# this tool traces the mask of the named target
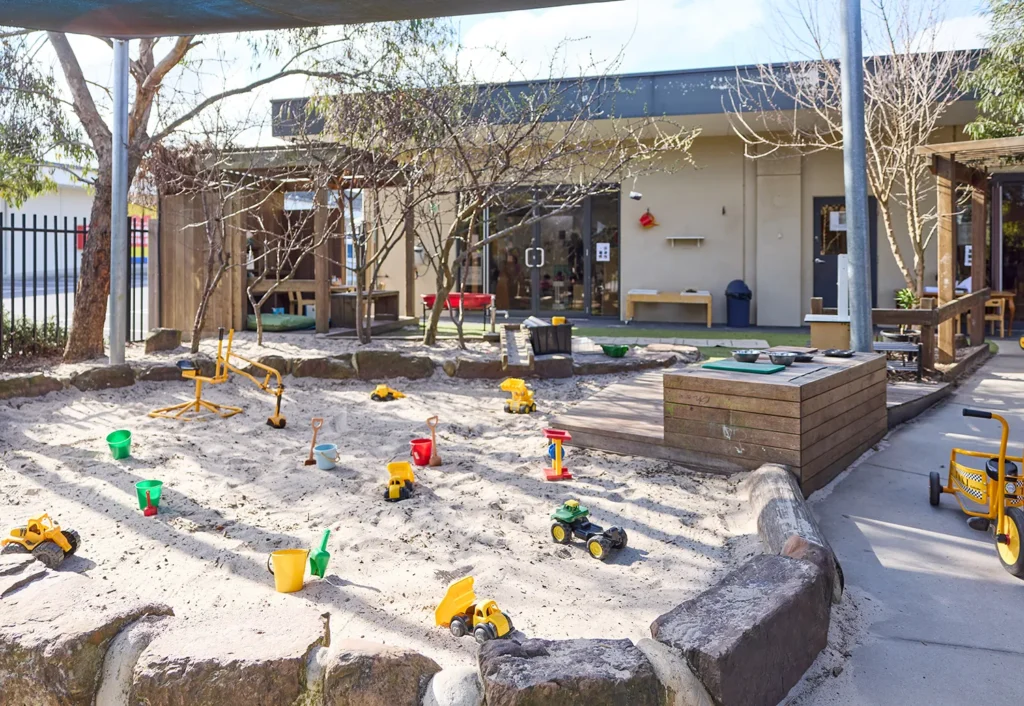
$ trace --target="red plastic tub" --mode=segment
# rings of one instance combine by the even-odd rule
[[[424,466],[428,465],[432,450],[432,441],[428,438],[419,438],[411,441],[411,453],[414,464],[418,466]]]

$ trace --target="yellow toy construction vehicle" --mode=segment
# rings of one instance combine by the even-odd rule
[[[50,569],[55,569],[64,561],[65,557],[75,554],[80,544],[80,536],[75,530],[62,530],[60,526],[52,521],[47,513],[38,517],[29,519],[26,526],[11,528],[9,537],[0,541],[1,552],[5,554],[20,553],[30,553]]]
[[[1009,574],[1024,580],[1024,552],[1021,547],[1024,542],[1024,478],[1021,474],[1020,464],[1024,464],[1024,459],[1007,455],[1009,429],[1007,421],[999,414],[964,408],[962,416],[997,420],[1002,426],[999,454],[993,458],[991,453],[953,448],[951,452],[947,484],[943,485],[938,471],[929,473],[929,501],[932,506],[938,506],[943,493],[953,494],[965,515],[969,515],[968,524],[972,529],[992,532],[1000,561]],[[961,463],[960,458],[985,459],[983,468],[970,467]]]
[[[511,399],[505,403],[504,408],[505,412],[517,414],[528,414],[536,411],[537,407],[533,397],[533,391],[530,390],[522,379],[510,378],[501,383],[500,389],[511,394]]]
[[[399,391],[389,387],[386,385],[378,385],[370,395],[371,400],[376,401],[392,401],[396,399],[401,399],[405,397],[405,395]]]
[[[456,638],[472,633],[478,643],[483,644],[489,640],[507,637],[514,630],[511,619],[501,611],[494,600],[477,600],[473,588],[474,578],[470,576],[454,582],[450,585],[444,598],[435,611],[435,621],[438,626],[447,627]]]
[[[407,461],[390,462],[387,467],[389,474],[388,486],[385,492],[385,500],[392,502],[407,499],[412,496],[415,479],[411,463]]]

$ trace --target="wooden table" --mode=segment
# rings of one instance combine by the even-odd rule
[[[331,319],[333,327],[350,328],[355,328],[357,316],[357,292],[338,292],[331,294]],[[371,319],[379,321],[397,321],[399,317],[399,291],[383,291],[364,292],[363,297],[369,299],[371,308]]]
[[[639,303],[696,304],[704,305],[706,309],[706,321],[708,329],[712,327],[712,295],[706,291],[698,291],[696,292],[668,292],[642,293],[628,292],[626,298],[626,305],[625,320],[627,324],[633,321],[635,314],[635,305]]]
[[[664,444],[692,453],[697,464],[712,467],[732,466],[737,470],[756,468],[763,463],[785,463],[797,476],[805,494],[824,486],[887,432],[886,389],[886,362],[883,354],[857,353],[850,359],[832,358],[816,355],[811,363],[795,363],[776,374],[758,375],[712,370],[691,366],[664,375]]]

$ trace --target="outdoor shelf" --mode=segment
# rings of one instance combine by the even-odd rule
[[[666,240],[673,248],[677,241],[683,243],[692,242],[696,243],[699,248],[702,244],[704,237],[702,236],[666,236]]]

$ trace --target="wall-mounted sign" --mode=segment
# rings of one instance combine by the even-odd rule
[[[831,231],[845,232],[847,229],[846,210],[837,210],[829,212],[829,227]]]
[[[596,251],[595,253],[597,262],[610,262],[610,243],[604,242],[604,243],[595,243]]]
[[[971,267],[973,258],[973,246],[969,245],[965,246],[964,263],[965,267]]]

